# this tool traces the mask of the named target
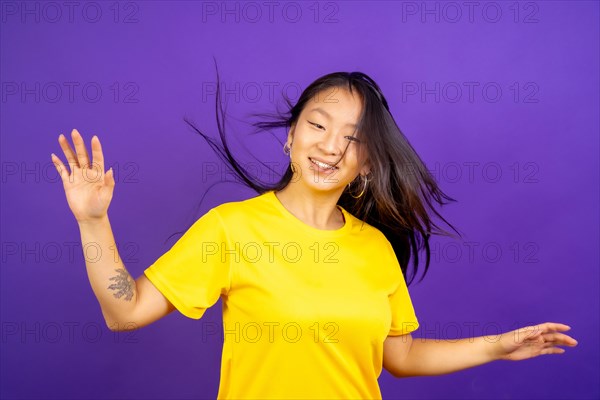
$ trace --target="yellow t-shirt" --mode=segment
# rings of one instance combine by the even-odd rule
[[[321,230],[305,224],[286,209],[273,192],[273,190],[246,200],[226,203],[213,208],[195,222],[170,250],[144,271],[149,280],[188,318],[199,319],[206,310],[222,298],[224,339],[218,399],[382,399],[377,379],[382,370],[383,342],[387,336],[407,334],[419,326],[400,267],[390,243],[380,231],[358,219],[341,207],[346,225],[336,230]]]

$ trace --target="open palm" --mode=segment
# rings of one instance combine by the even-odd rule
[[[100,141],[96,135],[91,138],[92,159],[89,158],[83,138],[77,130],[73,129],[71,134],[75,149],[75,153],[66,138],[62,133],[58,140],[69,165],[70,172],[65,166],[58,156],[52,154],[52,160],[62,180],[68,204],[78,222],[86,222],[100,219],[107,215],[107,211],[112,197],[115,184],[114,175],[112,169],[104,173],[104,158]]]

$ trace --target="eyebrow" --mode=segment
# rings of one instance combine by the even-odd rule
[[[320,113],[326,117],[331,119],[331,115],[324,110],[318,107],[309,110],[309,112],[316,112]],[[356,125],[351,123],[348,123],[344,125],[352,128],[356,128]]]

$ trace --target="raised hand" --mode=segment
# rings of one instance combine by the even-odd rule
[[[112,168],[105,173],[104,168],[104,158],[99,138],[94,135],[91,140],[92,157],[90,161],[82,135],[74,128],[71,134],[75,149],[75,153],[66,138],[62,133],[58,139],[64,154],[70,167],[70,172],[55,154],[50,155],[62,181],[68,204],[76,219],[79,223],[99,220],[107,216],[107,212],[113,193],[115,182]]]
[[[571,329],[569,326],[563,324],[547,322],[539,325],[529,326],[505,333],[501,335],[497,343],[498,358],[504,360],[511,360],[516,361],[535,357],[544,354],[562,354],[566,350],[556,346],[564,346],[575,347],[579,342],[567,335],[559,332]]]

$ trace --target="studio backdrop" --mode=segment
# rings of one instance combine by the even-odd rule
[[[217,395],[222,344],[221,299],[198,321],[176,313],[132,333],[109,331],[88,280],[83,254],[80,235],[50,154],[63,156],[57,138],[78,128],[89,147],[93,134],[101,138],[107,167],[113,167],[116,185],[109,215],[121,258],[134,278],[170,248],[192,222],[220,203],[247,199],[257,194],[241,184],[201,137],[183,121],[186,117],[218,141],[215,103],[217,92],[226,107],[226,132],[236,157],[264,181],[275,181],[290,162],[282,150],[286,130],[252,133],[253,114],[285,110],[284,95],[294,102],[309,82],[335,71],[361,71],[372,77],[380,86],[400,127],[444,191],[457,201],[439,210],[463,235],[463,240],[431,237],[431,264],[425,279],[408,286],[420,325],[413,337],[451,339],[497,334],[530,324],[552,321],[568,324],[579,345],[562,355],[548,355],[520,362],[499,361],[449,375],[396,379],[384,370],[379,379],[384,399],[584,399],[600,397],[599,380],[599,39],[600,3],[593,1],[493,1],[473,2],[419,1],[84,1],[80,2],[4,1],[0,2],[1,159],[1,310],[0,397],[7,399],[208,399]]]

